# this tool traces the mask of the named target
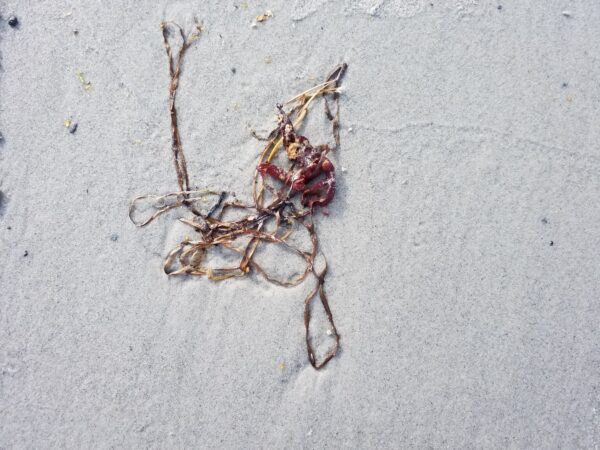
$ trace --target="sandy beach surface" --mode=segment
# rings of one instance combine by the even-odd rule
[[[600,153],[600,2],[551,0],[434,0],[104,1],[4,0],[0,2],[0,358],[0,448],[390,448],[600,448]],[[178,98],[180,129],[193,187],[230,190],[250,200],[250,182],[262,144],[250,132],[266,133],[275,126],[275,104],[318,83],[337,63],[348,63],[341,102],[341,149],[330,156],[338,170],[338,191],[327,216],[317,215],[321,247],[330,264],[327,290],[341,340],[341,353],[319,372],[307,362],[302,302],[312,282],[288,290],[252,276],[217,283],[202,278],[166,277],[161,261],[181,236],[178,210],[139,230],[128,220],[128,207],[134,196],[178,190],[170,147],[167,62],[159,26],[164,19],[188,25],[195,15],[205,30],[186,56]],[[321,105],[316,105],[303,130],[315,144],[333,142]],[[265,256],[277,270],[294,270],[283,254]],[[256,23],[256,15],[273,12],[264,22]],[[20,22],[15,28],[7,23],[13,13]]]

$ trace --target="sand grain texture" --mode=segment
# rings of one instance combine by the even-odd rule
[[[0,26],[0,249],[0,448],[598,448],[600,444],[600,279],[599,275],[600,121],[600,3],[572,1],[361,1],[293,0],[213,2],[26,1],[6,0],[0,3],[1,16],[18,15],[20,27]],[[182,232],[164,217],[141,231],[128,222],[127,207],[134,196],[176,190],[177,183],[171,160],[167,101],[168,71],[158,23],[165,19],[184,22],[196,14],[207,31],[187,55],[179,93],[180,127],[192,185],[230,190],[250,199],[250,180],[261,144],[251,137],[247,127],[266,132],[272,127],[276,103],[307,88],[342,60],[349,64],[341,103],[342,149],[333,159],[339,171],[339,190],[327,217],[318,219],[322,246],[331,264],[328,293],[342,341],[342,353],[321,372],[312,370],[305,354],[301,299],[309,286],[285,290],[251,278],[215,284],[202,279],[168,279],[161,271],[162,259]],[[331,142],[325,119],[317,109],[305,129],[312,143]],[[253,18],[269,9],[274,16],[252,28]],[[63,124],[66,118],[79,124],[73,135]],[[87,91],[77,75],[78,69],[92,85]]]

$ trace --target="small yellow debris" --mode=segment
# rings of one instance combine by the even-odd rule
[[[76,74],[80,82],[85,90],[88,91],[91,89],[91,82],[87,81],[84,74],[81,70],[77,69],[76,72]]]
[[[68,119],[64,119],[63,123],[64,127],[68,129],[69,133],[74,134],[77,130],[78,126],[77,122],[74,121],[70,118],[66,118]]]
[[[285,371],[285,363],[281,362],[278,366],[279,370],[283,371],[284,369]]]
[[[287,148],[288,159],[292,160],[293,161],[297,159],[298,155],[298,151],[301,147],[302,146],[298,143],[291,143]]]
[[[272,59],[271,56],[268,56],[264,58],[264,62],[267,64],[271,64],[272,63]]]
[[[273,17],[273,15],[272,11],[268,10],[266,10],[265,13],[260,15],[256,16],[256,21],[259,22],[264,22],[269,18]]]

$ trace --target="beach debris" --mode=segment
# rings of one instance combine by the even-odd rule
[[[563,10],[562,13],[562,15],[568,18],[571,18],[572,16],[572,12],[568,10]]]
[[[280,371],[284,371],[286,367],[285,363],[284,362],[280,362],[278,366],[278,368]]]
[[[85,75],[81,70],[77,69],[76,72],[77,77],[79,81],[82,85],[84,89],[84,90],[88,91],[92,88],[91,82],[86,79]]]
[[[29,254],[28,250],[25,250],[23,256],[23,257],[27,257]]]
[[[68,130],[70,134],[74,134],[77,130],[78,126],[78,123],[73,121],[72,119],[65,119],[63,122],[63,124]]]
[[[8,19],[8,23],[10,27],[14,28],[18,26],[19,25],[19,21],[17,17],[13,15],[11,15]]]
[[[6,194],[4,194],[4,192],[0,190],[0,217],[2,217],[4,213],[4,211],[8,202],[7,199]],[[8,227],[9,230],[12,228]]]
[[[261,15],[256,16],[256,22],[260,23],[265,22],[270,18],[274,17],[272,11],[268,10],[266,10],[264,14],[259,14]]]
[[[118,239],[118,234],[115,233],[111,235],[110,238],[111,241],[116,242]]]
[[[272,62],[272,57],[270,56],[266,56],[264,59],[265,64],[271,64]]]
[[[169,110],[171,121],[171,146],[179,190],[161,195],[142,195],[132,200],[129,212],[130,219],[138,227],[146,226],[160,216],[174,209],[183,208],[191,214],[187,217],[182,217],[178,220],[192,229],[197,237],[186,236],[168,254],[163,263],[163,271],[170,276],[204,276],[213,281],[244,277],[252,273],[278,286],[287,287],[297,286],[311,276],[314,280],[314,287],[304,299],[304,320],[308,359],[315,369],[321,369],[337,354],[340,338],[335,326],[325,289],[327,262],[319,247],[314,215],[332,201],[335,195],[335,176],[334,165],[328,157],[329,153],[339,148],[339,85],[347,67],[345,63],[339,65],[319,84],[295,96],[283,105],[278,105],[278,125],[268,134],[268,140],[258,160],[252,182],[252,203],[238,201],[234,193],[213,189],[191,189],[177,118],[176,97],[184,54],[194,41],[199,38],[200,29],[187,34],[178,24],[162,23],[163,40],[168,59],[170,77],[169,94]],[[331,124],[335,145],[312,145],[308,138],[296,132],[319,97],[323,100],[326,116]],[[287,277],[273,274],[257,261],[257,248],[262,245],[274,245],[282,247],[304,264],[304,269]],[[317,299],[323,308],[334,343],[318,356],[314,347],[311,326],[312,310]],[[239,258],[239,264],[222,266],[215,261],[215,252],[227,252]],[[290,236],[304,232],[308,241],[303,245],[294,242]],[[287,155],[287,162],[276,163],[274,159],[281,148]],[[246,215],[235,219],[228,218],[231,210]],[[181,42],[176,52],[172,45],[173,35]],[[315,265],[316,256],[322,256],[323,261],[318,270]]]
[[[282,105],[278,105],[280,113],[279,119],[280,125],[279,135],[283,138],[283,145],[287,151],[288,159],[294,164],[289,170],[285,170],[269,162],[260,163],[257,168],[259,173],[264,177],[268,176],[283,183],[290,188],[292,192],[301,192],[301,204],[312,210],[315,205],[326,206],[333,199],[336,189],[335,170],[333,164],[326,156],[331,150],[328,145],[313,147],[307,138],[297,134],[291,121],[284,111]],[[309,183],[321,175],[325,175],[322,180],[309,185]]]
[[[371,16],[376,17],[379,13],[379,11],[381,4],[378,4],[368,8],[367,13]]]
[[[234,74],[236,74],[237,70],[235,67],[232,67],[231,69],[231,73]]]
[[[4,142],[4,137],[1,131],[0,134],[0,144],[1,146]]]
[[[264,137],[266,136],[259,135],[255,129],[254,129],[249,125],[247,125],[248,132],[256,139],[260,141],[269,141],[270,139],[270,137],[268,136]]]

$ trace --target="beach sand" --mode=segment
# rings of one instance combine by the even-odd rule
[[[351,0],[127,2],[3,0],[0,7],[0,243],[0,449],[45,448],[594,448],[600,447],[600,256],[599,208],[600,4],[594,2],[513,0]],[[253,276],[217,283],[201,278],[168,278],[161,269],[164,257],[182,235],[177,211],[139,230],[127,218],[133,197],[178,190],[170,147],[167,62],[159,26],[164,19],[186,24],[196,15],[206,30],[186,55],[178,98],[180,128],[193,186],[226,190],[249,201],[252,174],[262,146],[248,131],[267,132],[275,125],[276,104],[318,83],[337,63],[349,64],[341,100],[341,149],[331,156],[338,170],[338,191],[327,216],[317,217],[321,247],[331,266],[326,287],[341,340],[341,352],[321,372],[308,363],[304,339],[303,300],[312,282],[293,289],[279,288]],[[303,131],[315,144],[333,142],[320,104],[315,107]],[[266,256],[278,269],[293,269],[283,255]],[[20,20],[16,29],[6,23],[12,13]],[[263,23],[254,22],[269,9],[274,14]]]

